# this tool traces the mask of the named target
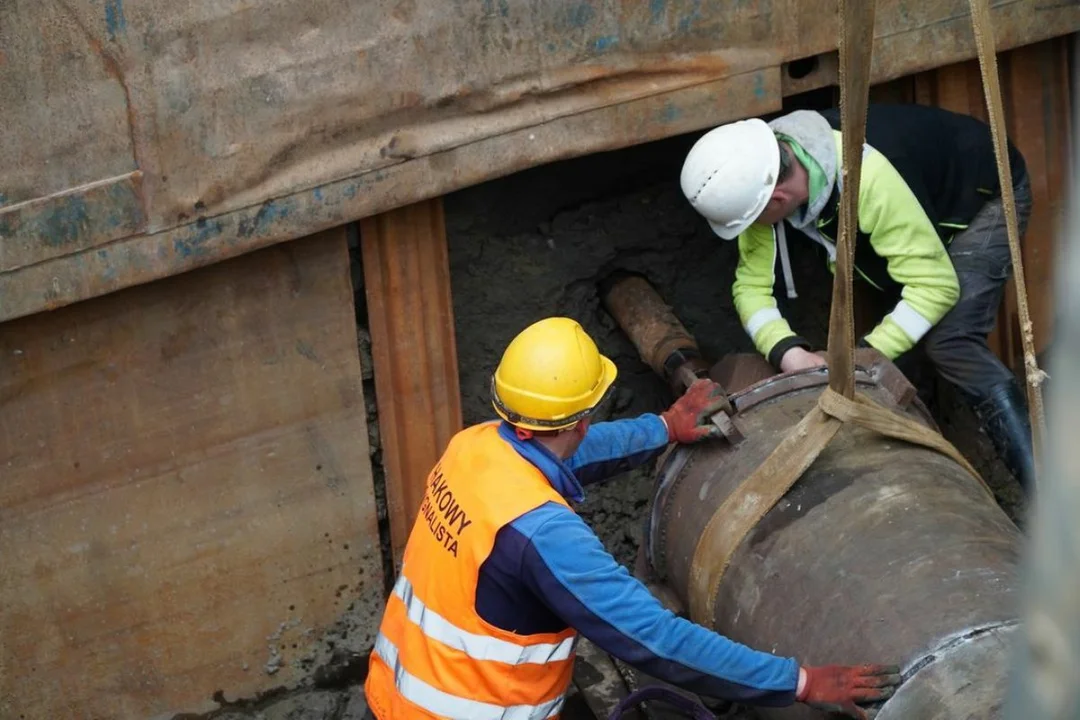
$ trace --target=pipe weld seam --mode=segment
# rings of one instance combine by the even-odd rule
[[[905,683],[920,671],[947,656],[956,649],[977,638],[1000,629],[1013,627],[1021,624],[1019,619],[1001,621],[987,625],[977,627],[947,638],[937,646],[914,661],[901,674],[901,684]]]

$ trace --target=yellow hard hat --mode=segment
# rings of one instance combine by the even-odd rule
[[[518,427],[531,430],[555,430],[569,428],[588,415],[605,397],[617,376],[617,369],[611,360],[600,354],[595,343],[575,320],[563,317],[551,317],[535,323],[519,333],[507,347],[491,381],[491,393],[493,406],[500,417]]]

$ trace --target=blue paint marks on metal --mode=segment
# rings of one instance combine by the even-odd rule
[[[84,196],[80,194],[72,194],[49,205],[42,214],[33,219],[32,232],[42,238],[47,246],[62,247],[78,242],[90,223],[90,213]]]
[[[755,73],[753,92],[756,98],[761,99],[765,97],[766,93],[763,73],[759,72]]]
[[[496,15],[495,0],[484,0],[483,5],[483,11],[485,15],[491,16]],[[505,19],[509,14],[509,5],[508,0],[498,0],[498,14]]]
[[[616,35],[609,35],[596,38],[593,42],[593,48],[598,52],[605,52],[618,44],[620,38]]]
[[[219,236],[223,233],[223,224],[219,221],[209,221],[201,217],[195,224],[193,231],[186,237],[175,238],[173,244],[175,255],[182,259],[207,256],[211,254],[210,241]]]
[[[130,213],[131,208],[141,207],[139,201],[132,186],[127,183],[115,183],[108,188],[106,198],[104,203],[108,211],[105,221],[106,226],[112,230],[117,230],[123,227],[130,227],[134,229],[141,221],[141,217],[135,220]]]
[[[348,199],[352,199],[355,198],[358,192],[358,186],[355,182],[345,187],[343,191],[343,195]]]
[[[575,28],[582,28],[595,18],[596,12],[592,5],[588,2],[582,2],[574,5],[569,8],[567,14],[567,20],[569,25]]]
[[[482,11],[485,16],[494,16],[496,13],[495,0],[483,0],[482,7]],[[508,17],[509,13],[509,4],[508,0],[498,0],[498,15],[504,18]]]
[[[145,220],[134,186],[126,179],[103,186],[99,185],[89,190],[54,196],[43,202],[21,207],[15,206],[0,215],[0,235],[15,241],[7,260],[17,265],[31,264],[40,260],[65,255],[77,249],[83,249],[121,238],[139,231]]]
[[[102,262],[100,263],[101,271],[101,277],[106,281],[113,281],[116,277],[116,269],[109,261],[110,256],[107,250],[98,250],[97,255]]]
[[[678,31],[683,33],[688,32],[697,21],[701,19],[701,0],[693,0],[692,7],[690,13],[686,16],[680,19],[678,23]]]
[[[313,195],[314,199],[318,202],[323,202],[323,193],[321,188],[315,188],[313,191]]]
[[[313,348],[308,344],[302,340],[298,339],[295,346],[296,352],[303,357],[315,363],[321,363],[321,360]]]
[[[554,52],[557,48],[556,44],[552,42],[548,42],[545,46],[546,50],[550,53],[550,52]]]
[[[670,123],[675,121],[683,114],[680,108],[670,101],[667,101],[659,114],[659,121],[663,123]]]
[[[0,192],[0,207],[1,207],[7,203],[7,199],[6,195],[2,192]]]
[[[288,198],[278,200],[271,200],[263,203],[253,217],[241,220],[238,226],[237,233],[239,237],[249,237],[256,234],[264,234],[273,227],[275,223],[285,219],[296,209],[295,200]]]
[[[123,7],[123,0],[106,0],[105,5],[105,19],[108,36],[111,41],[116,41],[117,35],[123,32],[126,28],[126,20]]]
[[[650,0],[649,5],[651,21],[652,24],[659,24],[664,18],[666,6],[666,0]]]

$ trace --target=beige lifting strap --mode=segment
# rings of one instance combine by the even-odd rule
[[[1007,148],[1007,134],[1005,129],[1003,105],[997,66],[995,41],[988,0],[969,0],[974,32],[993,139],[1000,187],[1007,227],[1014,277],[1021,334],[1036,473],[1038,478],[1040,465],[1040,452],[1045,429],[1044,406],[1041,386],[1047,375],[1038,368],[1034,345],[1033,326],[1030,316],[1020,244],[1018,222],[1010,164]]]
[[[882,407],[865,396],[855,393],[854,368],[854,328],[852,302],[852,276],[859,191],[872,53],[875,0],[840,0],[841,26],[840,52],[841,108],[843,135],[843,178],[835,276],[830,321],[828,352],[830,383],[811,410],[760,465],[717,509],[700,537],[692,560],[689,593],[691,616],[698,623],[713,627],[718,586],[735,552],[752,529],[800,477],[847,421],[881,434],[936,450],[952,458],[982,483],[980,476],[959,452],[939,434],[908,417]]]

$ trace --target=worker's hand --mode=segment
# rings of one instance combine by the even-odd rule
[[[668,430],[669,442],[676,442],[684,444],[694,443],[711,436],[720,436],[720,431],[710,420],[711,416],[725,408],[728,403],[722,387],[713,381],[706,379],[698,379],[688,389],[668,410],[660,415]]]
[[[780,365],[781,371],[787,373],[826,365],[827,361],[824,357],[800,347],[793,347],[783,354]]]
[[[837,713],[860,720],[868,720],[870,715],[857,704],[878,702],[890,698],[901,681],[898,667],[881,665],[845,666],[834,665],[830,666],[808,667],[801,668],[800,686],[796,697],[797,701],[819,710]]]

